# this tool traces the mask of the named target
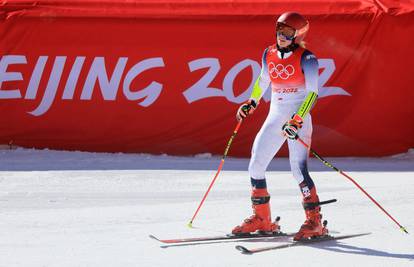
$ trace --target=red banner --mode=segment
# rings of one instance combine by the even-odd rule
[[[4,1],[0,14],[0,127],[0,144],[12,142],[17,145],[28,147],[94,151],[160,153],[187,155],[208,152],[221,155],[235,125],[236,108],[249,97],[255,78],[259,75],[261,55],[265,47],[275,42],[274,25],[278,14],[288,10],[295,10],[304,14],[310,21],[310,31],[307,38],[308,48],[318,56],[320,66],[319,99],[312,113],[314,122],[313,146],[322,154],[328,156],[379,156],[405,152],[414,146],[414,105],[410,102],[414,98],[412,64],[414,57],[410,50],[414,33],[414,4],[389,1],[268,1],[255,2],[201,1],[141,2],[119,1],[101,3],[90,1]],[[267,115],[269,91],[255,113],[244,122],[233,144],[229,156],[249,156],[254,137]]]

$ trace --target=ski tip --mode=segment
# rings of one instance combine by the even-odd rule
[[[243,246],[239,245],[235,246],[235,248],[241,252],[243,254],[252,254],[252,252],[250,250]]]
[[[158,238],[151,234],[150,233],[149,238],[159,241],[160,241]]]

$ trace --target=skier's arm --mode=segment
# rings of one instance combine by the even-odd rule
[[[309,112],[315,103],[318,95],[318,62],[315,56],[307,50],[303,54],[301,60],[301,65],[305,78],[305,90],[307,93],[305,100],[304,100],[296,113],[300,118],[304,118]]]
[[[236,117],[238,121],[242,120],[250,114],[252,114],[257,106],[261,98],[264,94],[270,83],[270,79],[267,66],[266,57],[268,49],[267,47],[263,53],[262,60],[262,67],[260,75],[255,82],[250,99],[241,105],[236,113]]]
[[[309,112],[314,105],[316,101],[318,94],[318,62],[315,56],[310,52],[306,50],[303,54],[301,60],[301,65],[305,78],[305,92],[307,92],[307,96],[300,106],[296,113],[294,113],[291,119],[283,125],[282,130],[286,136],[290,139],[298,139],[298,129],[302,128],[303,119]]]
[[[266,58],[266,57],[268,49],[267,47],[264,51],[262,58],[262,65],[261,72],[259,76],[255,82],[254,85],[252,93],[250,99],[255,101],[258,104],[261,98],[264,94],[269,86],[270,82],[270,78],[267,65]]]

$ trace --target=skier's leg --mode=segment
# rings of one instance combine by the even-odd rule
[[[294,238],[296,240],[317,236],[324,235],[327,233],[327,229],[323,226],[321,221],[320,206],[318,205],[313,205],[313,203],[318,203],[319,199],[317,194],[316,187],[308,171],[307,165],[309,154],[308,149],[298,142],[294,140],[288,140],[290,163],[293,175],[297,181],[303,197],[303,204],[306,216],[306,220]],[[310,115],[308,115],[305,120],[302,128],[299,132],[300,138],[309,144],[311,143],[312,127],[312,123]]]
[[[289,159],[292,172],[294,177],[297,181],[302,193],[303,197],[305,198],[309,197],[310,190],[315,187],[314,183],[312,179],[309,174],[307,165],[309,156],[309,152],[307,148],[295,140],[288,140],[289,155]],[[302,129],[300,129],[299,134],[300,138],[309,144],[311,143],[312,127],[312,123],[310,115],[305,118]]]
[[[236,234],[250,233],[255,231],[274,232],[279,230],[279,226],[271,221],[270,202],[269,204],[270,196],[267,190],[267,186],[265,176],[265,172],[268,165],[283,143],[285,139],[281,132],[282,122],[284,118],[282,118],[276,114],[269,114],[269,115],[261,129],[257,135],[253,144],[252,155],[249,166],[249,172],[251,179],[252,190],[251,197],[253,211],[253,215],[247,219],[240,225],[235,227],[232,232]]]
[[[251,154],[251,158],[249,164],[249,168],[248,168],[250,177],[254,180],[265,180],[265,172],[268,166],[271,161],[286,139],[283,135],[281,131],[281,126],[282,124],[278,121],[270,121],[266,120],[263,126],[257,135],[254,142]],[[276,117],[275,120],[279,120]]]

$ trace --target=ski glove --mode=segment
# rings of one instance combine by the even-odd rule
[[[243,120],[247,115],[252,114],[257,106],[257,104],[254,99],[250,99],[239,107],[239,108],[236,115],[236,119],[239,121]]]
[[[296,140],[299,136],[298,135],[298,130],[302,127],[303,121],[303,120],[299,115],[295,114],[294,114],[290,120],[283,125],[282,130],[284,135],[288,138],[292,140]]]

